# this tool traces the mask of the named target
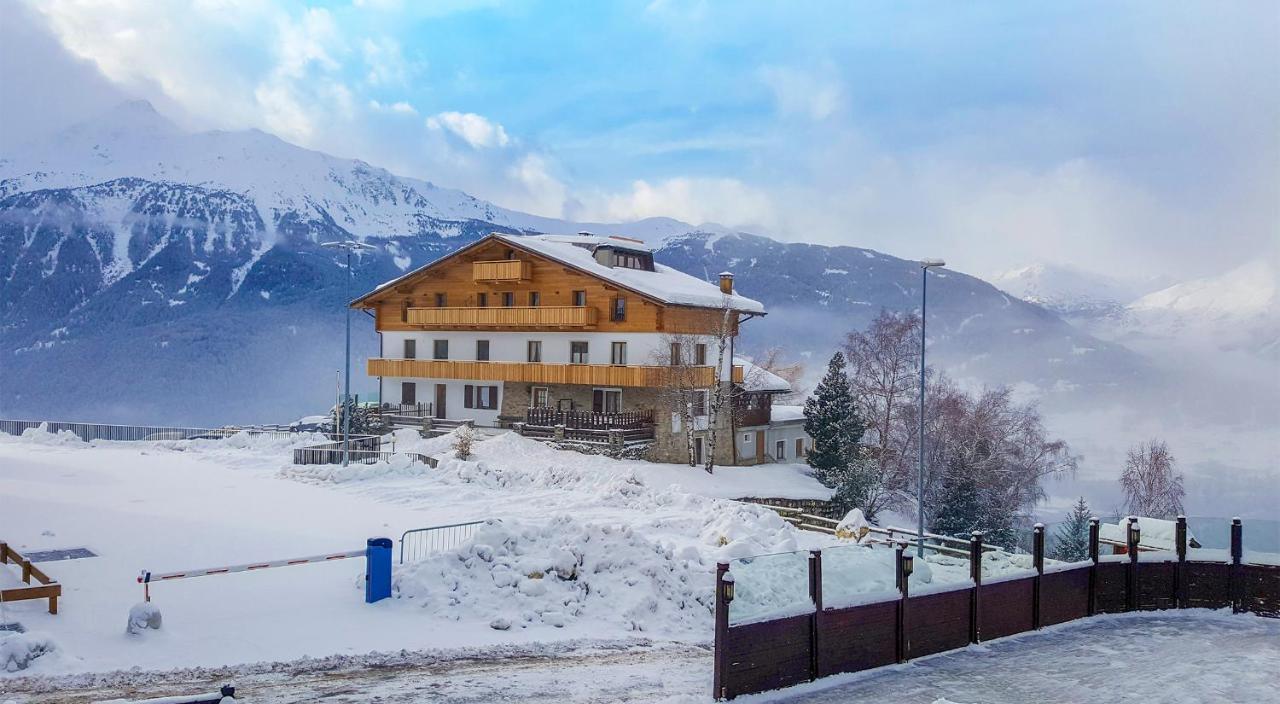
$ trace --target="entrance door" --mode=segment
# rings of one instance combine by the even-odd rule
[[[704,460],[703,461],[704,443],[703,438],[694,438],[694,462],[695,466],[703,464]]]
[[[756,431],[755,444],[755,456],[757,461],[762,462],[765,460],[765,449],[766,435],[764,431]]]
[[[447,384],[436,383],[435,388],[434,414],[436,418],[441,419],[447,418],[446,409]]]
[[[402,382],[401,403],[403,405],[412,406],[416,405],[416,382]]]

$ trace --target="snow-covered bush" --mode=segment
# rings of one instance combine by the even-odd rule
[[[0,633],[0,670],[12,672],[28,668],[33,660],[57,650],[56,643],[48,637],[41,634],[27,633]]]
[[[475,433],[472,427],[468,425],[462,425],[453,432],[453,443],[452,447],[454,454],[457,459],[464,460],[470,459],[475,441]]]

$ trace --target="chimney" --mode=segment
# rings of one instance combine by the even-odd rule
[[[733,293],[733,281],[734,275],[728,271],[719,273],[719,287],[722,293],[728,295]]]

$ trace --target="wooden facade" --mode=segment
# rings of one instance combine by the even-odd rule
[[[484,361],[394,359],[368,359],[368,374],[374,376],[421,378],[435,378],[554,384],[573,384],[616,387],[658,387],[667,384],[672,372],[672,367],[658,366],[536,363]],[[704,366],[683,369],[696,375],[697,383],[711,386],[715,380],[714,367]]]
[[[378,331],[411,331],[461,325],[477,329],[518,329],[531,330],[591,326],[598,332],[656,332],[676,334],[715,334],[723,324],[723,310],[666,304],[612,282],[527,250],[519,250],[500,239],[483,240],[411,275],[357,300],[352,306],[375,310]],[[480,310],[528,308],[589,309],[569,312],[529,314],[512,312],[488,314]],[[625,317],[614,319],[615,298],[625,299]],[[730,315],[730,334],[737,334],[737,315]],[[454,318],[476,322],[453,323]],[[576,322],[560,322],[565,315]],[[438,313],[422,312],[436,308]]]
[[[421,330],[460,329],[490,329],[507,328],[516,329],[559,328],[574,328],[595,329],[599,313],[595,308],[584,306],[542,306],[536,307],[520,306],[516,307],[453,308],[408,308],[406,323]]]

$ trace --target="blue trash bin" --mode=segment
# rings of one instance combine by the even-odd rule
[[[389,538],[372,538],[367,540],[366,557],[366,592],[365,599],[366,603],[373,603],[391,596],[392,559],[393,541]]]

